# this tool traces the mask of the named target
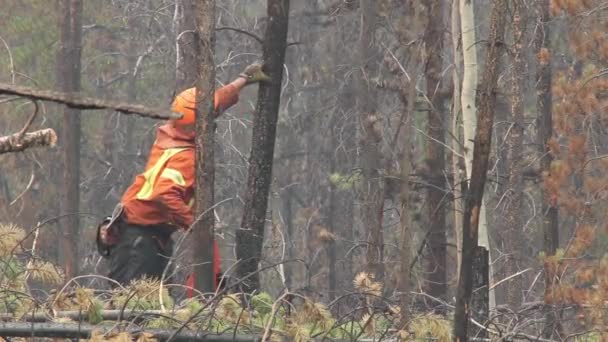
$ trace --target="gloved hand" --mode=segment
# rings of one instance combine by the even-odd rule
[[[262,65],[258,63],[253,63],[246,67],[243,71],[239,76],[245,78],[248,82],[245,84],[250,84],[259,82],[270,81],[271,79],[262,69]]]

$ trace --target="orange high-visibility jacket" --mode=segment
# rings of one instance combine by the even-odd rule
[[[148,161],[144,172],[136,176],[134,182],[126,191],[121,200],[124,218],[127,223],[138,225],[146,225],[167,224],[178,229],[188,229],[194,221],[192,210],[194,191],[195,169],[195,150],[194,133],[186,134],[173,128],[170,124],[165,124],[157,129],[156,139],[151,149]],[[220,113],[238,102],[239,93],[237,87],[233,85],[228,85],[216,90],[214,97],[215,112]],[[214,256],[216,267],[215,273],[219,273],[219,252],[217,246],[214,246]]]
[[[195,167],[195,150],[194,133],[186,134],[174,128],[169,124],[165,124],[157,129],[156,139],[151,149],[148,161],[144,172],[136,176],[134,182],[125,192],[121,201],[126,221],[131,224],[142,225],[169,224],[179,228],[187,229],[193,222],[192,208],[194,191]],[[234,105],[238,100],[238,89],[232,85],[228,85],[217,90],[215,94],[215,111],[220,112]]]

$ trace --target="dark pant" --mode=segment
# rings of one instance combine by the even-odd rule
[[[171,229],[161,226],[141,226],[129,224],[121,220],[116,223],[119,233],[118,243],[110,249],[109,262],[110,271],[108,277],[118,282],[125,287],[132,281],[143,277],[161,279],[164,270],[173,252],[173,244],[170,236]],[[168,268],[164,281],[169,281],[169,277],[171,273]],[[111,283],[113,288],[117,285]]]

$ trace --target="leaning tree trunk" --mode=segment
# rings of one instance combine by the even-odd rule
[[[63,148],[63,181],[61,206],[62,215],[66,215],[62,227],[63,236],[62,243],[66,280],[74,277],[78,272],[79,218],[78,214],[80,197],[79,187],[80,179],[80,141],[81,131],[80,110],[65,106],[63,117],[62,138],[60,142]],[[80,91],[81,48],[82,38],[82,19],[83,3],[79,0],[62,0],[62,7],[63,16],[61,24],[60,50],[58,56],[58,86],[64,93],[76,93]]]
[[[428,201],[426,209],[429,224],[428,239],[428,244],[430,251],[430,256],[425,263],[425,269],[428,279],[427,292],[434,297],[439,298],[445,297],[447,293],[446,270],[446,258],[445,203],[444,197],[445,183],[445,177],[443,173],[445,168],[444,135],[445,131],[444,126],[445,117],[441,98],[439,94],[443,68],[442,61],[444,22],[444,15],[443,6],[446,2],[442,0],[426,1],[427,11],[427,25],[424,36],[424,42],[427,59],[425,63],[426,91],[432,105],[428,110],[427,123],[427,134],[430,139],[427,144],[427,159],[429,176]]]
[[[476,30],[476,23],[473,0],[459,0],[459,4],[461,27],[463,58],[463,76],[461,94],[461,104],[463,127],[463,135],[465,151],[465,178],[470,179],[471,175],[473,156],[473,141],[477,123],[477,113],[476,100],[478,77],[477,45]],[[489,258],[489,266],[488,270],[490,284],[493,280],[493,273],[492,260],[490,250],[485,200],[482,199],[479,216],[479,224],[478,245],[487,249]],[[493,289],[489,291],[489,307],[491,311],[495,306],[495,292]],[[462,244],[459,240],[459,254],[461,254]]]
[[[547,144],[552,135],[552,93],[551,89],[552,79],[552,73],[551,58],[549,50],[550,42],[549,20],[550,0],[540,0],[537,7],[540,25],[536,29],[535,43],[537,52],[538,66],[536,88],[538,117],[537,122],[538,132],[538,143],[540,155],[541,172],[549,172],[553,158],[549,151]],[[550,204],[545,193],[542,197],[543,233],[543,247],[546,257],[554,256],[559,245],[558,224],[558,209]],[[558,316],[553,307],[547,305],[545,316],[545,325],[542,336],[547,339],[551,339],[555,331],[559,330],[559,321]],[[548,269],[545,269],[545,293],[549,292],[555,284],[557,274],[550,273]]]
[[[267,25],[263,44],[264,70],[273,80],[268,83],[262,83],[259,87],[257,107],[253,125],[252,146],[249,161],[247,188],[244,198],[245,204],[241,226],[236,235],[236,251],[238,263],[238,273],[240,277],[249,276],[244,285],[246,291],[250,292],[259,288],[259,277],[256,273],[262,250],[268,195],[270,190],[277,123],[280,100],[283,71],[287,41],[289,6],[290,0],[267,0]]]
[[[489,162],[494,115],[494,108],[496,100],[496,88],[498,73],[499,52],[504,34],[506,3],[502,0],[493,0],[488,47],[485,59],[486,63],[480,88],[480,105],[474,143],[472,169],[470,181],[470,185],[465,194],[465,211],[463,217],[463,238],[462,263],[458,285],[454,322],[454,341],[463,342],[468,341],[468,325],[471,311],[472,280],[473,276],[472,263],[478,246],[478,226],[482,201]]]
[[[214,92],[215,70],[214,60],[215,34],[214,30],[216,5],[214,0],[201,0],[196,2],[195,12],[196,18],[196,38],[195,49],[198,60],[197,67],[196,96],[197,100],[196,133],[195,220],[192,230],[194,246],[193,262],[195,275],[195,289],[204,292],[211,292],[214,288],[213,264],[214,214],[214,183],[215,173],[214,150]]]
[[[376,86],[371,79],[376,76],[378,59],[374,57],[375,52],[376,0],[361,0],[362,22],[361,26],[359,63],[361,68],[360,77],[357,81],[359,108],[359,128],[361,132],[360,145],[360,164],[362,176],[358,191],[358,200],[361,207],[360,215],[363,225],[363,230],[367,237],[367,251],[366,255],[367,271],[374,275],[380,282],[383,278],[384,272],[382,260],[384,247],[382,227],[384,196],[383,187],[384,183],[383,176],[378,169],[383,164],[382,160],[381,147],[382,138],[380,128],[382,121],[382,117],[377,111],[377,95]]]
[[[510,275],[517,273],[522,260],[523,240],[523,207],[522,203],[524,187],[523,180],[523,162],[524,114],[524,75],[525,71],[524,40],[526,20],[525,13],[525,5],[523,0],[513,0],[513,10],[512,31],[514,38],[512,49],[511,88],[511,124],[507,138],[508,181],[508,196],[507,209],[505,217],[505,225],[508,230],[506,242],[507,250],[511,257],[507,263]],[[509,282],[507,289],[507,302],[515,308],[519,306],[522,298],[521,294],[523,282],[521,277],[516,277]]]

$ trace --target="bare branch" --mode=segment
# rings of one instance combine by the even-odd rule
[[[37,116],[39,110],[39,106],[37,101],[33,101],[35,107],[34,111],[22,129],[22,130],[17,133],[16,142],[19,143]]]
[[[244,34],[255,39],[258,43],[263,44],[263,39],[255,34],[245,30],[232,27],[219,27],[214,30],[216,31],[223,31],[227,30],[236,32]]]
[[[101,100],[96,98],[86,97],[80,95],[54,91],[44,90],[40,90],[29,87],[12,85],[4,83],[0,83],[0,94],[15,95],[32,99],[37,100],[49,101],[66,105],[66,106],[79,109],[111,109],[124,114],[132,114],[155,119],[176,119],[181,118],[181,114],[174,113],[167,109],[150,108],[145,106]]]

